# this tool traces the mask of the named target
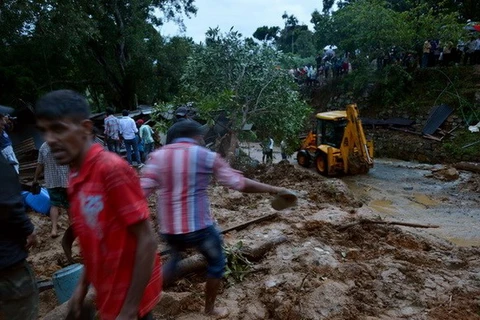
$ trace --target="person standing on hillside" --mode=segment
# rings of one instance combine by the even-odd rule
[[[153,151],[154,147],[153,130],[150,125],[143,123],[145,122],[141,119],[140,119],[136,121],[140,126],[139,131],[139,135],[143,142],[144,146],[144,158],[147,159],[149,154]]]
[[[474,64],[480,64],[480,34],[474,42],[475,49],[473,54],[474,58]]]
[[[9,136],[6,131],[11,125],[11,123],[8,112],[7,114],[5,110],[11,110],[13,113],[13,109],[5,107],[1,107],[4,113],[0,113],[0,151],[3,155],[13,166],[18,175],[19,171],[19,164],[12,146],[12,142]]]
[[[255,193],[280,193],[285,189],[257,182],[246,178],[238,171],[231,168],[225,160],[218,154],[202,147],[205,130],[203,126],[194,121],[183,121],[173,125],[178,137],[171,143],[153,152],[141,172],[141,183],[144,193],[147,197],[158,188],[157,212],[161,235],[172,249],[171,257],[163,272],[165,283],[171,283],[176,276],[177,265],[181,257],[179,253],[189,248],[196,248],[206,259],[208,263],[204,313],[218,319],[228,317],[228,310],[215,307],[216,296],[221,283],[225,267],[225,258],[222,247],[222,240],[211,216],[207,190],[212,176],[222,185],[242,192]]]
[[[115,153],[120,154],[120,137],[119,133],[120,129],[119,119],[114,116],[114,112],[112,108],[107,108],[106,113],[107,117],[104,120],[104,126],[105,130],[104,131],[106,143],[108,150]]]
[[[423,48],[423,52],[421,64],[421,68],[425,68],[429,67],[429,63],[431,47],[432,47],[430,42],[428,39],[424,41]]]
[[[287,146],[284,140],[282,140],[280,144],[281,154],[282,160],[287,160],[287,156],[286,152]]]
[[[273,162],[273,152],[274,142],[273,138],[269,137],[268,140],[266,160],[268,164],[269,163],[272,164]]]
[[[173,127],[176,123],[184,121],[194,121],[190,119],[189,114],[187,107],[183,106],[181,106],[175,110],[175,123],[167,130],[166,137],[166,144],[170,144],[173,140],[177,138],[177,135]]]
[[[87,100],[81,94],[68,90],[59,90],[48,93],[39,100],[36,105],[37,126],[44,136],[57,163],[61,165],[69,165],[70,171],[69,189],[70,211],[74,235],[78,237],[85,269],[69,302],[69,308],[74,317],[78,317],[90,283],[94,287],[96,294],[96,304],[102,320],[139,319],[144,320],[152,319],[151,311],[160,298],[161,286],[160,261],[156,253],[156,241],[151,223],[148,205],[142,191],[136,172],[116,154],[107,151],[100,145],[93,142],[93,124],[90,118],[90,110]]]
[[[138,131],[137,127],[134,120],[130,117],[128,110],[123,110],[122,115],[124,116],[119,120],[120,128],[120,133],[123,137],[127,154],[127,160],[130,165],[132,165],[132,152],[133,152],[137,161],[139,166],[143,165],[142,164],[140,154],[137,141],[135,135]]]
[[[0,319],[17,320],[36,320],[38,311],[38,291],[34,273],[27,261],[28,249],[36,244],[37,240],[34,226],[26,214],[21,193],[21,187],[17,173],[11,162],[0,153],[0,269]],[[3,115],[14,110],[0,106],[0,114]],[[0,127],[2,124],[3,119],[0,119]]]
[[[51,235],[52,239],[58,236],[58,219],[60,212],[60,208],[68,209],[69,206],[67,192],[69,168],[65,165],[58,165],[55,160],[47,143],[45,141],[39,149],[38,161],[33,183],[38,185],[38,180],[43,171],[44,175],[45,185],[47,189],[50,199],[51,206],[49,212],[52,225]]]

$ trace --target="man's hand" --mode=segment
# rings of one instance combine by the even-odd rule
[[[31,192],[33,195],[37,195],[41,192],[41,188],[38,182],[35,180],[32,184],[31,188]]]
[[[81,278],[78,283],[73,295],[70,299],[68,303],[68,307],[69,311],[68,313],[71,318],[75,319],[79,319],[81,315],[82,308],[85,297],[88,291],[88,284],[86,281],[85,271],[84,271]]]
[[[118,316],[117,315],[116,320],[137,320],[138,318],[136,311],[135,309],[133,312],[131,312],[125,311],[124,313],[123,309]]]
[[[35,230],[28,236],[27,236],[25,248],[28,249],[32,247],[36,246],[37,242],[36,230],[35,232]]]

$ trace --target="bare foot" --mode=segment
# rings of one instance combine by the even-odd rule
[[[52,231],[51,234],[51,238],[55,238],[59,236],[58,235],[57,231]]]
[[[206,312],[207,315],[215,319],[223,319],[229,316],[229,312],[227,308],[214,308],[212,311],[208,312]]]

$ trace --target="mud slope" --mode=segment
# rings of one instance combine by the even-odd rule
[[[219,305],[227,306],[231,313],[229,319],[460,319],[479,319],[480,274],[479,247],[462,248],[445,241],[412,233],[411,229],[387,226],[359,225],[339,232],[336,226],[356,217],[364,202],[356,197],[346,184],[338,179],[326,179],[312,172],[287,164],[280,164],[269,167],[262,166],[245,174],[256,179],[295,190],[299,195],[298,207],[280,212],[278,219],[253,225],[246,229],[225,235],[226,246],[230,247],[242,240],[243,246],[253,246],[282,235],[289,241],[275,247],[253,266],[240,283],[236,283],[230,278],[225,280],[219,299]],[[274,212],[270,205],[270,195],[243,194],[214,185],[210,190],[213,214],[221,227],[226,227]],[[154,313],[158,319],[207,319],[200,313],[203,301],[203,275],[195,275],[179,281],[165,292]],[[41,276],[46,277],[63,263],[57,239],[48,238],[48,224],[43,217],[34,221],[39,226],[44,242],[40,250],[32,252],[30,259],[36,262],[35,271]],[[53,291],[41,295],[41,309],[42,315],[55,305]],[[48,251],[52,259],[42,258]]]

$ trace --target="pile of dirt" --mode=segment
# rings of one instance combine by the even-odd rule
[[[409,229],[382,225],[361,224],[339,231],[338,225],[348,222],[356,216],[351,213],[360,203],[345,183],[338,179],[327,179],[313,172],[284,163],[271,166],[260,165],[244,173],[250,178],[294,190],[298,195],[298,206],[277,213],[277,218],[252,225],[245,229],[224,234],[225,246],[232,247],[241,242],[243,246],[254,247],[280,237],[286,237],[287,241],[273,247],[242,276],[243,282],[225,279],[219,295],[219,305],[228,307],[231,319],[432,319],[480,319],[479,297],[480,293],[480,247],[461,248],[447,242],[412,234]],[[215,184],[209,190],[213,217],[222,228],[234,225],[275,212],[270,205],[271,195],[243,194]],[[173,286],[165,290],[161,301],[154,310],[154,316],[160,319],[181,319],[186,320],[209,319],[201,314],[204,297],[204,272],[181,279]],[[59,239],[49,238],[50,222],[46,216],[31,215],[43,243],[32,251],[30,257],[39,278],[50,278],[53,272],[66,265]],[[56,306],[53,289],[40,294],[40,316]],[[149,199],[150,211],[155,214],[155,196]],[[66,217],[62,217],[61,230],[67,227]],[[75,259],[80,260],[77,247]]]
[[[245,173],[245,176],[259,181],[265,183],[283,187],[294,190],[302,191],[307,196],[308,200],[321,206],[324,204],[334,204],[343,207],[360,207],[362,204],[355,196],[348,187],[342,180],[333,178],[328,179],[314,172],[297,167],[291,163],[283,161],[270,166],[260,165]]]
[[[241,283],[223,289],[220,303],[230,307],[231,319],[356,319],[369,317],[383,319],[403,318],[476,319],[480,310],[477,299],[480,289],[478,274],[480,264],[477,258],[480,249],[463,249],[438,243],[431,243],[422,238],[391,226],[361,225],[339,232],[333,224],[326,222],[293,223],[288,217],[284,217],[272,227],[287,233],[287,225],[293,225],[288,235],[289,243],[279,246],[256,266],[257,272],[251,274]],[[194,297],[202,296],[203,286],[191,285],[186,292],[165,292],[169,302],[169,310],[177,310],[171,313],[162,308],[163,303],[157,307],[156,314],[161,317],[184,319],[202,319],[201,315],[188,309],[188,303],[180,298],[190,297],[199,303]],[[249,231],[241,237],[245,242],[252,241],[252,233],[268,233],[260,227]],[[234,239],[228,239],[232,244],[239,238]],[[267,237],[271,237],[269,230]]]
[[[473,192],[480,193],[480,174],[473,174],[468,180],[465,184],[464,182],[461,187],[465,189]]]

